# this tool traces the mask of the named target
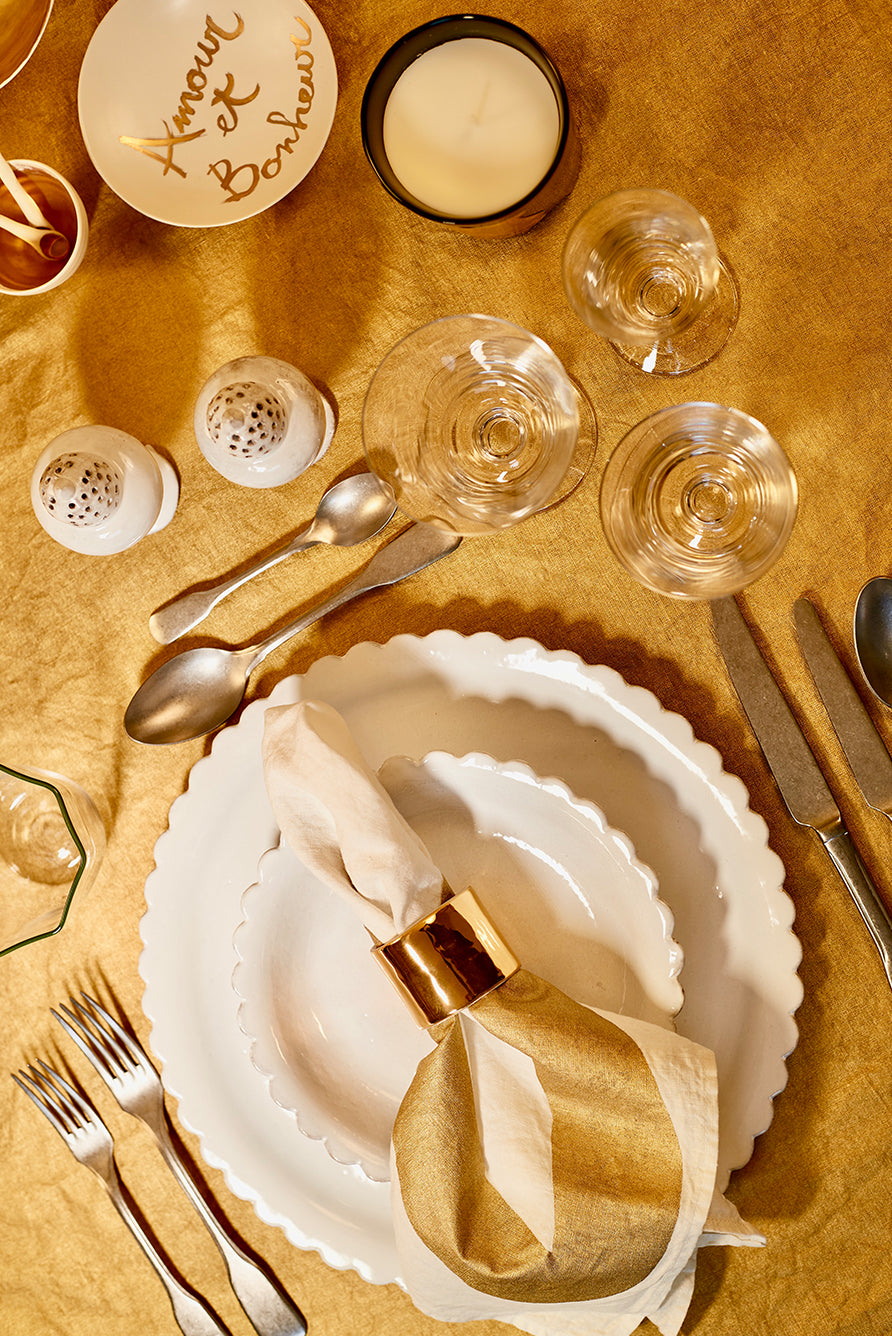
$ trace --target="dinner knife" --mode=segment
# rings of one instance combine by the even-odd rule
[[[844,823],[839,808],[788,703],[761,654],[733,597],[713,601],[711,609],[715,633],[732,681],[790,814],[797,823],[815,830],[850,893],[877,947],[888,981],[892,987],[892,921]]]
[[[830,640],[814,605],[804,596],[794,603],[794,622],[801,650],[852,772],[867,803],[877,811],[892,817],[892,758]]]

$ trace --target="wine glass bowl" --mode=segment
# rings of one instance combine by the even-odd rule
[[[780,445],[760,422],[739,410],[710,403],[692,402],[666,408],[640,422],[622,439],[605,467],[600,500],[602,524],[610,549],[638,581],[656,592],[681,598],[712,599],[735,593],[764,574],[778,557],[794,527],[798,497],[795,474]]]
[[[637,368],[654,374],[679,375],[704,365],[718,354],[736,323],[738,308],[736,285],[718,251],[710,226],[694,207],[669,191],[633,188],[608,195],[585,211],[569,232],[562,255],[562,279],[568,302],[577,316]]]
[[[476,313],[443,318],[411,332],[386,355],[370,382],[363,409],[363,441],[370,468],[394,489],[399,508],[410,517],[464,535],[484,534],[510,526],[562,499],[582,478],[593,448],[593,422],[579,391],[552,350],[538,337],[506,321]]]

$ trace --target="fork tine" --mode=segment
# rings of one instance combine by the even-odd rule
[[[42,1059],[38,1059],[40,1070],[33,1064],[29,1064],[28,1071],[20,1070],[18,1077],[13,1073],[13,1079],[32,1099],[53,1124],[62,1136],[66,1137],[99,1118],[76,1089]]]
[[[82,990],[81,995],[93,1015],[96,1022],[103,1022],[105,1026],[113,1037],[118,1040],[120,1047],[131,1061],[140,1064],[147,1061],[145,1053],[139,1044],[99,1002]],[[74,1003],[81,1012],[85,1010],[80,1004]]]
[[[49,1103],[46,1096],[38,1074],[32,1066],[29,1073],[21,1069],[18,1074],[12,1073],[12,1078],[50,1122],[62,1138],[67,1138],[69,1130],[61,1118],[54,1105]]]
[[[81,1127],[101,1121],[97,1112],[71,1083],[42,1059],[37,1059],[45,1074],[44,1081],[55,1097],[57,1104],[62,1100],[62,1112],[68,1114],[72,1122]]]
[[[50,1008],[51,1013],[92,1064],[99,1070],[101,1075],[113,1077],[117,1074],[109,1060],[107,1054],[97,1041],[92,1031],[75,1016],[63,1003],[59,1008]]]

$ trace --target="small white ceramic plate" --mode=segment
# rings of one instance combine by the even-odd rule
[[[312,168],[325,146],[333,121],[337,96],[337,75],[331,47],[319,21],[303,0],[255,0],[240,9],[208,12],[206,0],[117,0],[96,29],[81,66],[78,96],[79,117],[85,144],[98,173],[123,200],[150,218],[181,226],[210,227],[241,221],[272,206],[296,186]]]
[[[439,751],[418,762],[392,757],[378,773],[398,809],[423,841],[454,892],[470,886],[523,966],[587,1005],[670,1026],[684,999],[678,979],[683,954],[672,938],[673,915],[658,898],[655,875],[637,860],[628,839],[610,828],[598,807],[580,801],[557,779],[542,779],[520,762],[500,764],[481,753],[457,758]],[[310,874],[287,845],[281,844],[261,858],[259,879],[243,896],[244,919],[233,938],[239,960],[232,979],[240,1000],[239,1022],[251,1042],[252,1057],[277,1104],[294,1115],[302,1132],[324,1142],[335,1161],[358,1166],[372,1180],[387,1181],[393,1120],[420,1060],[433,1046],[371,956],[369,938],[349,903]]]

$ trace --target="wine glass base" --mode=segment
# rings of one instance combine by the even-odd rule
[[[568,377],[571,381],[577,398],[579,418],[579,431],[576,444],[569,466],[559,487],[547,503],[537,509],[534,513],[541,514],[549,512],[569,498],[579,487],[587,475],[594,459],[597,445],[597,420],[594,410],[586,393],[573,377]]]
[[[690,402],[663,409],[640,422],[624,436],[606,464],[600,492],[600,512],[606,543],[632,576],[654,592],[678,598],[709,600],[735,594],[768,571],[786,544],[796,518],[798,494],[795,475],[780,445],[762,424],[741,411],[706,402]]]
[[[650,374],[668,376],[682,375],[701,368],[713,360],[721,351],[737,322],[739,311],[739,296],[736,282],[726,262],[720,259],[720,276],[715,292],[702,312],[688,329],[664,342],[651,345],[627,345],[611,341],[610,345],[621,358],[637,368]]]

